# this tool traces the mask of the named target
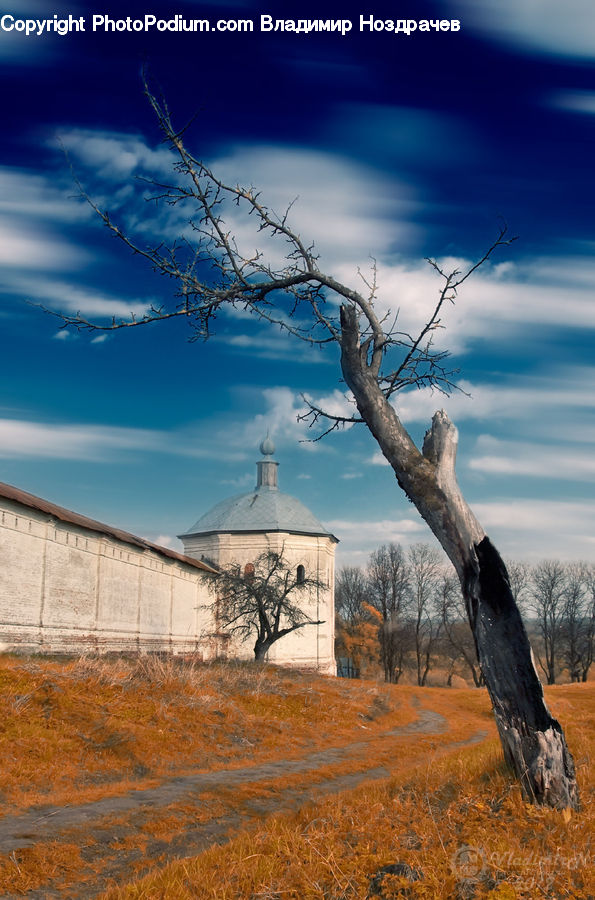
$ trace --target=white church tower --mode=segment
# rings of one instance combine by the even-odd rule
[[[206,513],[185,533],[179,536],[183,543],[186,556],[224,566],[232,562],[247,565],[268,550],[283,553],[284,559],[296,568],[303,567],[305,573],[323,584],[312,601],[312,608],[306,611],[312,619],[322,621],[321,625],[307,625],[280,639],[269,649],[268,660],[273,663],[316,668],[327,674],[336,674],[334,651],[334,557],[337,540],[298,499],[280,491],[278,487],[278,463],[272,458],[276,448],[268,436],[260,445],[261,458],[257,463],[257,484],[252,492],[235,496],[219,503]],[[245,653],[249,656],[250,648],[246,644]]]

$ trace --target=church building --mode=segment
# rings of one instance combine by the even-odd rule
[[[282,638],[269,649],[268,658],[272,662],[312,667],[335,675],[334,644],[334,558],[337,541],[299,500],[278,490],[278,463],[272,459],[275,449],[273,442],[267,437],[260,446],[262,458],[257,464],[257,481],[254,491],[232,497],[219,503],[200,518],[186,533],[179,535],[186,556],[216,566],[226,566],[232,562],[248,565],[265,551],[271,550],[282,555],[285,561],[325,586],[318,589],[307,610],[308,617],[323,624],[305,626]],[[241,649],[241,655],[249,655],[251,647]]]
[[[196,652],[206,659],[219,655],[251,659],[253,642],[238,643],[221,633],[211,611],[218,569],[234,562],[246,566],[268,549],[283,554],[284,560],[320,583],[315,596],[308,599],[307,617],[322,624],[307,625],[282,638],[270,648],[267,659],[278,664],[313,667],[334,675],[334,554],[337,541],[299,500],[279,490],[273,442],[268,438],[262,443],[255,490],[218,503],[180,537],[185,551],[179,553],[61,507],[9,485],[0,483],[0,649],[45,652],[121,651],[186,653]]]

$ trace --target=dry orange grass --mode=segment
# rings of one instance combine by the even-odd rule
[[[85,868],[85,864],[81,857],[81,848],[76,844],[53,841],[37,844],[5,857],[0,857],[0,884],[14,895],[25,895],[29,892],[43,887],[49,880],[58,879],[75,882]]]
[[[568,898],[591,900],[595,895],[595,870],[592,843],[595,832],[595,784],[591,764],[595,751],[595,684],[557,687],[547,691],[554,712],[562,718],[577,763],[582,795],[582,811],[574,814],[526,806],[504,766],[496,737],[449,754],[445,745],[454,733],[435,740],[435,751],[420,765],[420,747],[416,741],[400,742],[393,778],[331,797],[301,810],[297,815],[274,817],[259,829],[243,833],[226,846],[214,848],[193,859],[174,863],[133,885],[106,892],[104,900],[320,900],[375,897],[434,898],[438,900]],[[425,704],[447,715],[456,733],[473,720],[491,722],[485,691],[435,689],[421,692]],[[383,874],[382,867],[401,863],[401,869]]]
[[[300,756],[314,748],[350,742],[356,734],[370,734],[416,718],[406,695],[397,699],[382,686],[356,684],[304,673],[247,664],[200,664],[193,660],[167,660],[151,657],[112,660],[87,657],[66,661],[0,656],[0,792],[3,814],[38,804],[79,803],[154,784],[171,775],[243,766],[274,759]]]
[[[0,658],[0,785],[8,810],[44,802],[76,804],[192,771],[230,769],[350,744],[353,753],[324,763],[314,773],[297,772],[200,795],[200,805],[181,803],[104,821],[108,843],[81,830],[63,835],[63,842],[41,843],[0,859],[0,890],[20,895],[50,889],[65,897],[85,897],[87,886],[104,877],[105,865],[127,851],[140,851],[128,870],[129,879],[152,864],[164,868],[140,881],[105,893],[106,900],[185,900],[258,900],[365,898],[374,883],[372,897],[481,898],[595,898],[591,836],[595,831],[595,787],[589,764],[595,752],[595,683],[548,689],[548,700],[563,722],[579,769],[583,809],[572,817],[524,805],[503,764],[485,691],[393,686],[319,678],[313,674],[236,664],[208,665],[152,658],[54,661]],[[165,846],[198,823],[208,823],[234,811],[252,826],[224,847],[216,847],[195,858],[165,866]],[[381,766],[388,768],[393,777],[306,804],[298,814],[277,815],[258,825],[262,811],[315,793],[327,780]],[[450,728],[445,734],[384,737],[383,733],[416,718],[416,702],[445,716]],[[398,863],[409,877],[389,872],[371,880],[385,865]],[[474,746],[457,745],[481,730],[488,739]],[[151,861],[143,851],[153,840],[163,844]]]

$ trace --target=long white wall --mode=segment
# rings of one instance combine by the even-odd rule
[[[166,650],[177,652],[201,650],[208,656],[212,650],[209,638],[210,615],[204,608],[212,599],[207,586],[209,575],[192,565],[79,526],[57,520],[40,511],[1,497],[0,502],[0,641],[4,647],[43,650]]]
[[[236,658],[253,658],[253,640],[240,643],[218,633],[209,608],[216,596],[208,587],[214,577],[189,560],[171,558],[166,551],[134,545],[114,535],[76,524],[6,496],[0,496],[0,648],[47,652],[122,651],[198,652],[206,659],[221,655]],[[293,566],[304,565],[307,573],[325,585],[311,597],[306,613],[322,625],[309,625],[282,638],[269,651],[269,660],[278,664],[313,667],[332,675],[336,674],[334,652],[334,542],[330,537],[272,533],[194,535],[184,552],[198,562],[202,557],[220,564],[251,562],[267,548],[283,553]]]

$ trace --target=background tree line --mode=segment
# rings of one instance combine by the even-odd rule
[[[437,550],[425,543],[414,544],[406,550],[391,542],[372,552],[365,567],[345,566],[338,571],[336,579],[337,657],[351,659],[355,671],[382,672],[386,681],[397,683],[404,673],[419,685],[424,686],[432,669],[440,669],[442,678],[450,685],[455,673],[481,687],[483,681],[458,579]],[[550,685],[561,679],[579,682],[587,681],[595,649],[595,565],[584,563],[565,563],[555,560],[546,560],[532,566],[522,562],[509,562],[507,566],[513,595],[522,613],[542,679]]]

